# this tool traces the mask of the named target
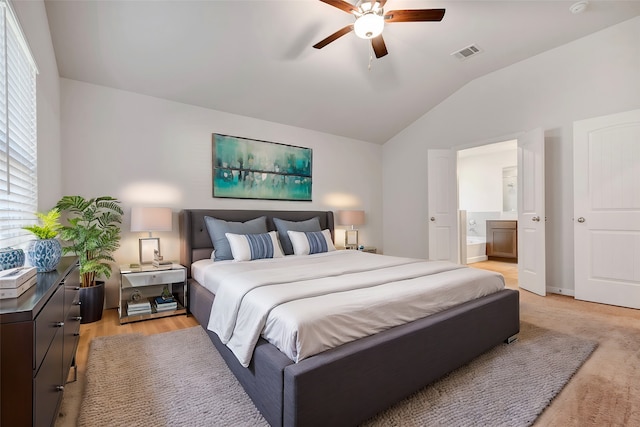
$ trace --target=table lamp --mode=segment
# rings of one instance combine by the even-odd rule
[[[345,248],[352,249],[358,249],[358,230],[354,227],[356,226],[364,224],[365,214],[363,210],[344,210],[337,212],[337,219],[338,225],[351,226],[351,229],[345,230]]]
[[[171,208],[154,207],[133,207],[131,210],[131,232],[149,232],[148,238],[139,238],[139,250],[140,264],[148,264],[153,262],[155,253],[160,258],[160,239],[151,237],[153,231],[172,231],[172,212]]]

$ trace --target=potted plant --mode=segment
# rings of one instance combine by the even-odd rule
[[[82,323],[90,323],[101,319],[104,302],[104,282],[97,279],[108,279],[112,271],[111,262],[115,262],[112,254],[120,245],[120,227],[123,211],[117,199],[109,196],[104,196],[88,199],[81,196],[65,196],[57,202],[56,208],[65,213],[68,225],[61,225],[60,236],[62,240],[69,243],[61,248],[64,254],[75,254],[79,259],[79,269],[81,286],[80,295]]]
[[[46,272],[53,271],[57,266],[61,258],[62,252],[60,243],[56,238],[58,235],[61,225],[59,221],[60,217],[60,212],[56,207],[46,213],[36,212],[35,215],[39,220],[39,224],[28,225],[22,228],[32,233],[37,238],[29,243],[26,254],[30,265],[36,268],[38,272]]]

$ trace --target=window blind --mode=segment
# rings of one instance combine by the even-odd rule
[[[34,213],[37,209],[37,133],[36,110],[36,77],[37,71],[34,60],[16,17],[6,0],[0,0],[0,189],[0,248],[9,246],[20,247],[33,238],[31,234],[21,229],[25,225],[34,223]]]

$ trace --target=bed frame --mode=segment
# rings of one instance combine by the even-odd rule
[[[215,334],[206,329],[214,295],[190,277],[188,291],[188,307],[264,417],[273,426],[350,426],[358,424],[466,363],[500,343],[509,340],[519,332],[519,291],[507,289],[460,305],[428,317],[346,344],[306,359],[295,364],[275,347],[261,338],[256,347],[250,366],[245,369]],[[204,223],[204,215],[232,221],[245,221],[267,215],[269,230],[275,230],[272,218],[299,221],[319,216],[322,229],[327,228],[334,232],[333,213],[329,211],[205,210],[180,211],[181,261],[189,273],[192,262],[210,257],[213,247]]]

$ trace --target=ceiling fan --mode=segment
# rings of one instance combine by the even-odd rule
[[[442,21],[446,9],[391,10],[385,14],[383,8],[388,0],[359,0],[357,4],[353,5],[343,0],[319,0],[353,15],[357,18],[354,23],[346,26],[312,46],[316,49],[320,49],[348,33],[354,31],[358,37],[371,40],[373,51],[378,59],[388,54],[386,46],[382,37],[382,33],[385,23],[402,22]]]

